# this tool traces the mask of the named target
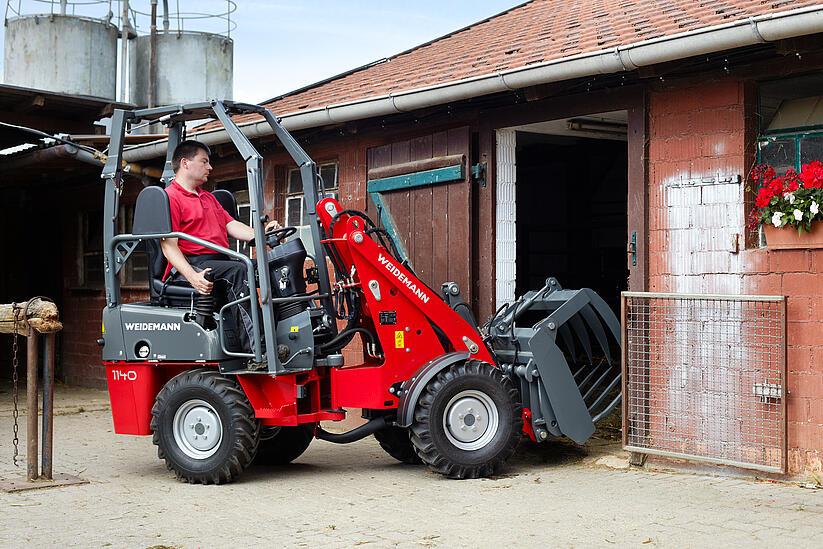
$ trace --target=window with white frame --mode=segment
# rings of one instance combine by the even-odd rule
[[[291,169],[288,174],[284,226],[294,226],[296,227],[308,225],[308,216],[305,204],[302,182],[299,169]],[[320,176],[323,182],[323,187],[327,197],[337,198],[338,180],[338,167],[337,163],[325,163],[318,166]]]

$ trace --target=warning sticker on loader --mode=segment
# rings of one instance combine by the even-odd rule
[[[395,348],[399,349],[405,347],[404,335],[404,331],[400,330],[396,331],[395,332]]]

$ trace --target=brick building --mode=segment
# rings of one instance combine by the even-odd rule
[[[823,250],[776,251],[745,226],[753,202],[746,177],[759,160],[785,167],[815,156],[822,119],[798,114],[799,104],[819,96],[823,77],[823,8],[813,2],[733,1],[704,4],[676,0],[653,2],[569,2],[535,0],[411,50],[266,102],[318,163],[325,182],[346,205],[378,217],[377,199],[392,213],[392,225],[421,278],[434,287],[446,280],[458,280],[479,318],[487,318],[497,306],[553,274],[567,287],[592,287],[616,308],[621,290],[693,293],[788,295],[788,437],[790,473],[823,468]],[[63,377],[71,382],[102,386],[104,377],[94,346],[103,301],[86,227],[103,197],[91,180],[86,190],[73,193],[71,211],[62,221],[64,281],[61,297],[68,328],[63,337]],[[289,225],[302,225],[302,205],[285,152],[252,116],[239,121],[265,157],[266,204],[272,216]],[[198,138],[213,147],[213,185],[235,191],[242,210],[244,168],[221,129],[207,126],[198,130]],[[368,185],[387,169],[399,173],[424,161],[440,167],[457,158],[460,168],[450,180],[427,183],[425,169],[416,187],[376,191]],[[132,146],[125,159],[159,168],[165,149],[163,142]],[[132,284],[131,300],[144,297],[139,264],[125,275]],[[142,185],[131,179],[123,208]],[[800,116],[800,127],[781,123]],[[634,242],[635,256],[626,252]]]

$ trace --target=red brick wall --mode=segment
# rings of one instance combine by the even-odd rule
[[[791,472],[799,472],[804,470],[823,471],[823,250],[776,250],[762,249],[749,252],[748,270],[745,279],[745,291],[752,293],[767,293],[787,296],[787,320],[788,420],[789,464]]]
[[[727,80],[651,92],[649,106],[649,291],[700,293],[783,295],[788,296],[788,436],[790,473],[799,473],[805,470],[823,471],[823,285],[823,251],[778,251],[746,246],[746,206],[750,198],[744,189],[747,175],[754,160],[753,118],[754,89],[743,82]],[[715,176],[740,175],[742,183],[677,187],[677,182]],[[741,250],[736,252],[732,243],[736,238]]]

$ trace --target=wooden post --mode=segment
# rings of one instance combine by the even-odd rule
[[[37,333],[31,328],[27,336],[27,479],[34,482],[38,477],[38,415],[39,411],[38,398],[38,340]]]
[[[53,390],[55,355],[55,333],[63,329],[56,305],[48,299],[34,298],[26,302],[18,304],[0,304],[0,333],[15,333],[27,337],[27,472],[26,477],[30,482],[39,479],[38,464],[38,426],[39,404],[38,392],[39,334],[48,334],[45,347],[43,410],[42,472],[46,479],[52,479],[53,421]]]
[[[48,480],[52,480],[53,436],[53,406],[54,384],[55,354],[55,343],[56,337],[54,333],[50,333],[45,336],[44,356],[43,387],[42,432],[42,446],[41,469],[42,477]]]

